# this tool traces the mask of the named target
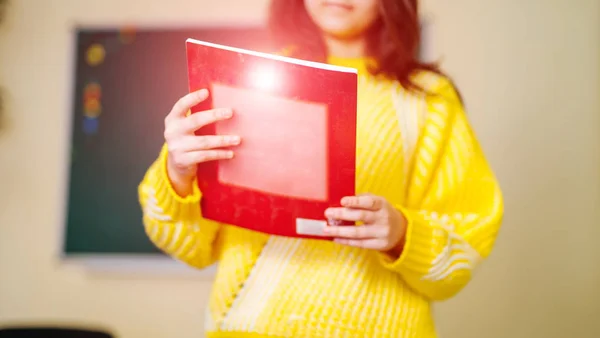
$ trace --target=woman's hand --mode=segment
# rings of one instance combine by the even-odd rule
[[[398,256],[402,249],[404,241],[406,225],[406,220],[404,216],[382,197],[367,194],[358,196],[344,197],[341,201],[342,207],[336,208],[328,208],[325,212],[326,218],[334,221],[339,220],[362,222],[362,225],[354,226],[338,226],[330,225],[325,228],[325,233],[329,236],[334,237],[334,241],[338,243],[352,246],[389,252]]]
[[[168,148],[167,172],[173,187],[180,196],[185,196],[191,193],[193,180],[196,174],[197,164],[205,162],[233,158],[232,150],[219,149],[220,148],[237,145],[241,142],[239,136],[195,135],[195,131],[211,123],[231,118],[233,114],[232,109],[214,109],[187,115],[188,111],[194,106],[208,98],[208,90],[202,89],[182,97],[174,106],[165,119],[164,137]]]

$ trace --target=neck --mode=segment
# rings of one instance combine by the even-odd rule
[[[366,39],[362,37],[354,39],[350,39],[346,40],[339,39],[329,36],[325,36],[325,44],[327,48],[328,55],[337,57],[346,58],[360,58],[365,56],[366,46]]]

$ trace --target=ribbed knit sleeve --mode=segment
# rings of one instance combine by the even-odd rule
[[[195,181],[192,194],[184,197],[178,195],[173,188],[168,178],[166,165],[167,159],[167,148],[163,146],[158,159],[150,166],[138,188],[139,199],[143,212],[143,221],[147,235],[157,247],[174,258],[196,268],[201,268],[211,265],[215,260],[213,256],[213,244],[220,227],[219,223],[201,218],[200,202],[201,194]]]
[[[442,81],[435,91],[437,95],[427,99],[428,112],[416,148],[408,182],[405,203],[397,206],[408,220],[405,246],[399,257],[395,258],[381,254],[382,262],[388,268],[400,273],[405,281],[415,290],[433,300],[442,300],[453,296],[469,282],[476,267],[490,254],[500,227],[503,211],[503,200],[501,190],[470,126],[459,98],[449,81]]]

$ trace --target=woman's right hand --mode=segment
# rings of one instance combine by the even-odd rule
[[[172,185],[176,192],[181,196],[188,196],[192,191],[192,185],[196,172],[198,163],[224,159],[232,159],[233,151],[219,148],[234,146],[240,143],[240,136],[230,135],[225,136],[209,135],[195,135],[195,131],[202,127],[217,121],[231,118],[233,113],[231,109],[223,108],[209,110],[187,115],[188,111],[194,106],[208,98],[208,90],[204,89],[191,93],[179,99],[165,119],[165,128],[164,135],[168,150],[167,167],[167,172]]]

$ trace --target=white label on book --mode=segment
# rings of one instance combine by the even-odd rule
[[[297,234],[301,235],[316,236],[325,236],[324,230],[327,225],[327,222],[323,220],[314,220],[310,219],[296,218],[296,230]]]

